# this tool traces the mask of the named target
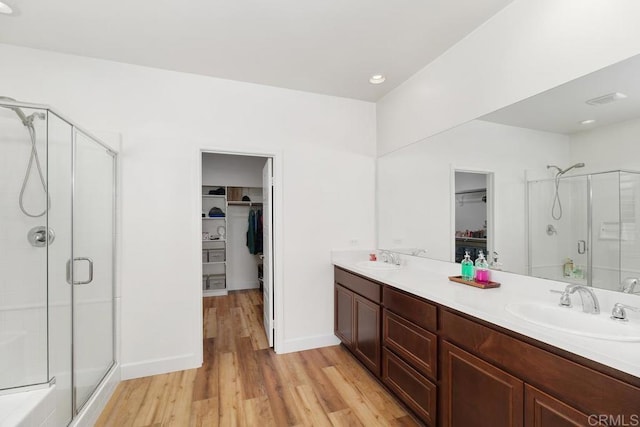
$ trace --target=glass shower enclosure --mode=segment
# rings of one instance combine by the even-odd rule
[[[640,277],[640,172],[617,170],[606,172],[560,177],[556,192],[555,179],[528,181],[528,275],[613,290],[620,290],[622,281],[628,277]]]
[[[66,425],[77,415],[114,365],[114,266],[116,153],[95,137],[49,107],[17,102],[5,97],[0,97],[0,252],[0,394],[17,393],[35,388],[51,387],[55,402],[53,425]]]

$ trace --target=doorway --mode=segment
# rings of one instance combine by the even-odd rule
[[[453,205],[454,250],[453,261],[460,264],[467,252],[474,261],[482,252],[489,263],[497,257],[493,247],[493,173],[480,171],[454,170],[453,180],[454,184]]]
[[[202,219],[201,234],[202,262],[202,298],[214,298],[231,294],[249,292],[260,297],[263,309],[262,317],[265,335],[270,347],[274,347],[274,329],[276,292],[274,279],[276,246],[274,212],[278,214],[281,209],[274,209],[273,156],[263,154],[233,153],[202,150],[201,155],[201,181],[198,190],[201,195],[201,215]],[[208,319],[204,311],[202,319]]]

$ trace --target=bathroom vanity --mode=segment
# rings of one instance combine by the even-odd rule
[[[552,289],[564,289],[562,284],[503,273],[500,278],[504,282],[502,288],[482,290],[447,281],[456,265],[432,260],[411,259],[399,270],[379,271],[358,267],[356,253],[334,252],[335,280],[335,333],[354,356],[423,422],[430,426],[544,426],[633,425],[640,422],[640,342],[611,341],[575,335],[528,323],[508,313],[504,306],[517,301],[555,301],[559,296],[547,292]],[[603,312],[608,314],[617,295],[599,292]],[[640,322],[637,313],[629,322]],[[580,304],[576,294],[574,306]]]

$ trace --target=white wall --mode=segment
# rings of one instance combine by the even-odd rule
[[[427,249],[426,257],[447,261],[451,259],[453,239],[452,225],[453,217],[451,209],[453,191],[451,183],[451,169],[494,172],[494,187],[495,221],[494,248],[499,254],[505,270],[524,274],[526,269],[525,175],[524,171],[528,169],[546,171],[546,164],[569,158],[569,144],[566,136],[476,120],[378,158],[378,230],[379,246],[386,248],[411,247]]]
[[[198,366],[201,360],[201,310],[199,176],[200,149],[259,152],[266,150],[281,153],[283,181],[276,184],[283,194],[282,288],[279,297],[286,307],[279,320],[282,333],[276,336],[282,352],[336,342],[333,333],[333,305],[331,249],[350,246],[373,247],[374,236],[375,105],[364,102],[78,57],[1,45],[0,93],[17,99],[54,105],[87,128],[119,131],[122,135],[121,169],[122,243],[122,361],[124,378]]]
[[[640,3],[635,0],[542,0],[536,1],[516,0],[491,19],[377,103],[378,153],[383,154],[465,122],[634,55],[640,53],[640,27],[637,20],[640,15]]]
[[[229,155],[222,154],[203,153],[202,179],[203,185],[221,185],[241,187],[262,187],[262,171],[266,161],[264,157]]]

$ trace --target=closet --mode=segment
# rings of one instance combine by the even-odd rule
[[[227,295],[228,291],[257,288],[261,287],[262,246],[263,242],[261,218],[262,212],[262,172],[266,159],[258,157],[203,153],[202,164],[202,282],[203,296]]]

